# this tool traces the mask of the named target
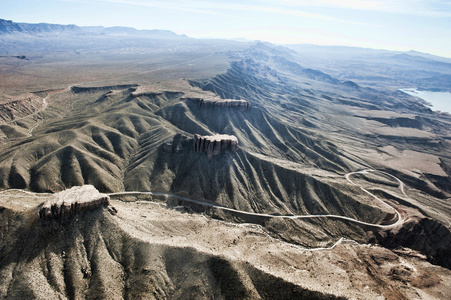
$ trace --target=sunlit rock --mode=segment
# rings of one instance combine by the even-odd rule
[[[211,158],[211,157],[220,154],[221,150],[228,149],[236,152],[238,145],[238,141],[236,137],[232,135],[222,135],[202,136],[198,134],[194,134],[194,150],[197,152],[206,152],[208,157]]]
[[[90,210],[100,206],[107,206],[109,203],[109,196],[101,193],[92,185],[86,185],[82,186],[76,186],[55,194],[45,202],[39,212],[40,219],[60,219],[65,216],[77,213],[78,212]]]

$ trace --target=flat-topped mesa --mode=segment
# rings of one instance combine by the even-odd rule
[[[65,216],[77,213],[83,211],[92,210],[100,206],[107,206],[109,203],[109,196],[101,193],[92,185],[86,185],[82,186],[76,186],[64,191],[62,191],[51,196],[43,205],[39,212],[40,219],[60,219]]]
[[[162,92],[135,92],[137,91],[130,93],[131,97],[133,97],[134,98],[142,96],[159,96],[165,94]]]
[[[226,107],[237,108],[241,110],[247,110],[251,108],[251,105],[249,101],[243,100],[228,99],[220,100],[211,100],[200,98],[186,98],[187,101],[195,102],[198,103],[199,107]]]
[[[229,149],[235,152],[238,146],[238,140],[235,136],[231,135],[222,135],[202,136],[198,134],[195,134],[193,140],[194,138],[194,151],[199,152],[206,152],[209,159],[213,156],[217,155],[222,151],[220,150]]]
[[[143,85],[139,85],[132,91],[130,95],[134,98],[144,96],[152,97],[159,96],[165,96],[168,98],[177,98],[183,95],[183,93],[179,91],[162,89],[153,86],[147,85],[141,86]]]
[[[114,90],[134,89],[138,87],[138,85],[136,84],[124,84],[122,85],[99,86],[93,86],[89,87],[73,86],[71,87],[71,91],[75,93],[89,93],[105,91]]]

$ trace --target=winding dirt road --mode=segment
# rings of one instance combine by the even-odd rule
[[[367,190],[352,181],[351,177],[358,174],[367,174],[371,172],[378,172],[396,180],[399,184],[399,188],[405,197],[409,198],[405,192],[405,184],[395,176],[385,172],[371,169],[367,169],[361,171],[353,172],[346,174],[345,177],[350,183],[361,188],[366,193],[372,197],[377,201],[388,207],[396,212],[396,220],[391,224],[374,224],[343,216],[326,214],[324,215],[287,215],[281,216],[248,212],[234,209],[206,202],[201,201],[178,195],[167,193],[145,192],[133,191],[113,193],[108,194],[111,196],[115,196],[146,195],[150,195],[172,197],[188,202],[204,206],[211,207],[227,211],[253,216],[272,218],[299,219],[318,218],[328,218],[346,220],[358,224],[376,228],[385,228],[385,229],[397,226],[404,223],[402,216],[398,210],[394,207],[385,202]],[[27,191],[18,189],[0,191],[0,197],[29,198],[42,198],[44,199],[51,194],[38,194]],[[289,244],[292,246],[300,249],[304,251],[311,251],[330,250],[343,243],[350,243],[357,244],[356,242],[347,238],[340,237],[334,244],[328,247],[305,248],[297,245]],[[24,192],[29,195],[4,195],[9,191],[19,191]],[[148,203],[154,203],[151,201],[141,201]],[[243,223],[242,225],[255,225],[251,224]],[[267,234],[263,227],[261,231]]]
[[[379,228],[388,228],[395,227],[404,223],[404,220],[399,210],[395,207],[385,202],[364,188],[358,185],[350,179],[352,176],[358,174],[368,174],[371,172],[384,174],[394,179],[399,183],[399,187],[403,195],[407,198],[409,198],[405,192],[405,184],[395,176],[385,172],[371,169],[367,169],[361,171],[353,172],[346,174],[345,178],[352,184],[359,187],[363,191],[369,195],[375,200],[385,206],[393,209],[396,214],[396,219],[390,224],[378,224],[365,222],[349,217],[331,214],[311,215],[274,215],[251,212],[244,211],[226,207],[219,205],[169,193],[148,192],[132,191],[127,191],[107,194],[110,196],[121,196],[144,195],[149,195],[171,197],[187,202],[231,212],[238,213],[244,215],[269,218],[296,219],[327,218],[344,220],[352,222],[356,224]],[[27,198],[37,198],[42,196],[25,196],[5,195],[3,194],[9,191],[22,191],[32,194],[27,191],[14,189],[16,190],[7,190],[0,192],[0,197]]]
[[[143,195],[165,196],[175,198],[187,202],[209,207],[217,208],[222,210],[251,216],[271,218],[295,219],[326,218],[346,220],[361,225],[379,228],[389,228],[397,226],[403,223],[404,221],[400,213],[397,208],[388,204],[364,188],[359,186],[362,190],[377,201],[395,211],[396,215],[396,219],[390,224],[377,224],[361,221],[353,218],[337,215],[328,214],[316,215],[274,215],[250,212],[234,209],[222,206],[207,202],[201,201],[178,195],[167,193],[146,192],[130,191],[107,194],[110,196],[120,196]],[[399,182],[399,187],[403,195],[407,197],[404,190],[404,183],[394,176],[385,172],[371,169],[361,170],[363,171],[352,172],[345,175],[346,179],[352,184],[358,186],[358,185],[351,180],[350,177],[357,174],[367,174],[370,172],[378,172],[382,174],[390,176]]]

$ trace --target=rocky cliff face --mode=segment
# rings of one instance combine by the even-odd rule
[[[183,145],[186,142],[187,138],[179,133],[177,133],[173,138],[173,140],[172,141],[168,141],[163,144],[163,149],[165,152],[174,153],[179,153],[182,151]]]
[[[382,230],[375,233],[375,241],[385,247],[392,249],[400,247],[407,247],[419,251],[427,256],[428,260],[433,263],[451,269],[451,232],[449,228],[442,224],[430,218],[421,218],[423,219],[411,218],[402,227],[390,230]]]
[[[242,100],[227,99],[223,100],[208,100],[200,98],[186,98],[187,101],[198,103],[199,107],[228,107],[237,108],[241,110],[247,110],[251,108],[251,104],[248,101]]]
[[[86,185],[82,186],[77,186],[67,190],[54,194],[50,199],[45,202],[39,212],[40,219],[59,219],[65,216],[82,211],[92,210],[93,209],[100,206],[109,204],[109,196],[98,192],[92,185]]]
[[[217,155],[222,151],[220,150],[229,149],[236,152],[238,145],[238,141],[236,137],[232,135],[220,135],[206,136],[202,136],[198,134],[194,134],[194,150],[197,152],[206,152],[209,158],[213,156]]]
[[[122,90],[125,89],[133,89],[138,87],[138,85],[136,84],[124,84],[122,85],[101,86],[84,87],[78,86],[72,86],[71,90],[75,93],[92,93],[100,91]]]

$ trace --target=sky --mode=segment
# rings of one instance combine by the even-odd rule
[[[260,0],[158,0],[0,0],[0,18],[17,22],[40,23],[75,24],[81,26],[125,26],[140,29],[163,29],[197,38],[215,38],[260,40],[278,44],[298,44],[339,45],[405,51],[413,50],[451,58],[451,0]]]

